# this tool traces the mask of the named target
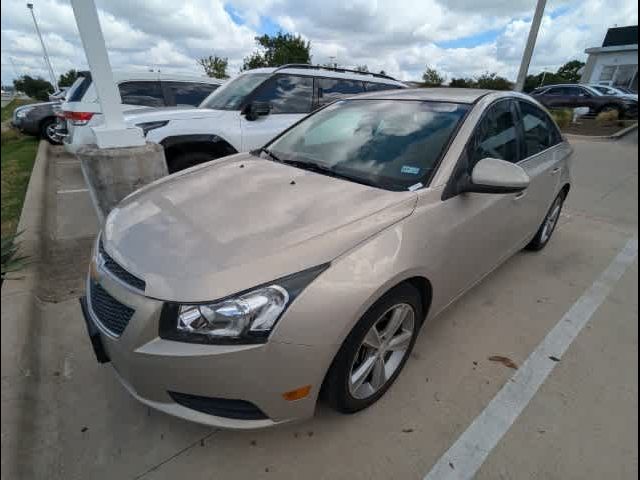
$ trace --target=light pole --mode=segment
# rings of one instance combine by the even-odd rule
[[[535,13],[533,19],[527,42],[523,56],[516,84],[516,91],[523,92],[525,83],[532,57],[543,16],[546,4],[546,0],[538,0]]]
[[[48,69],[52,84],[55,90],[58,91],[58,85],[56,77],[46,49],[35,15],[33,7],[34,7],[33,3],[27,3],[27,7],[30,11],[32,16],[35,28],[40,41],[43,52],[43,56]]]

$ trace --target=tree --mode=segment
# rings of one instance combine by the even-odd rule
[[[513,90],[513,85],[510,81],[505,78],[500,76],[496,73],[491,73],[487,72],[477,77],[474,83],[476,88],[482,89],[495,90]]]
[[[428,66],[427,67],[422,77],[424,86],[427,87],[440,87],[444,82],[444,77],[435,69]]]
[[[199,58],[197,62],[204,70],[207,75],[208,76],[213,78],[224,79],[228,78],[227,72],[228,62],[228,58],[223,58],[216,55],[211,56]]]
[[[578,72],[586,65],[584,62],[577,60],[573,60],[568,62],[559,68],[556,74],[563,79],[568,83],[578,83],[581,79],[581,74]]]
[[[355,71],[363,73],[368,73],[369,71],[368,67],[365,63],[364,65],[358,65],[355,67]]]
[[[244,58],[242,70],[264,67],[275,67],[290,63],[309,64],[311,60],[310,51],[311,46],[310,42],[306,41],[299,35],[295,35],[288,33],[279,32],[274,37],[267,34],[254,38],[261,50],[255,52]]]
[[[379,74],[381,75],[385,75],[386,76],[387,74],[385,70],[380,70]]]
[[[15,89],[24,93],[28,96],[36,100],[47,101],[50,93],[53,93],[53,87],[51,83],[40,77],[32,77],[28,75],[23,75],[13,81]]]
[[[450,83],[449,86],[455,88],[474,88],[474,80],[470,78],[453,78]]]
[[[78,77],[78,73],[76,69],[71,69],[65,73],[60,75],[59,78],[58,83],[59,87],[68,87],[72,85]]]

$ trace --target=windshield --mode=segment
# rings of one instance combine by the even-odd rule
[[[256,73],[252,74],[243,74],[224,84],[210,95],[200,104],[199,108],[206,108],[220,110],[238,110],[247,96],[266,79],[272,75],[267,73],[263,74]]]
[[[453,133],[469,108],[465,105],[438,102],[379,100],[354,100],[337,102],[313,115],[286,133],[267,147],[276,159],[285,162],[293,162],[302,169],[307,164],[310,170],[323,171],[378,187],[393,190],[417,189],[427,182],[437,167],[441,156]]]

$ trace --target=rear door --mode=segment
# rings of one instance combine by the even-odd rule
[[[258,91],[247,101],[268,103],[271,108],[270,113],[255,120],[247,120],[245,115],[241,115],[242,150],[247,151],[261,147],[277,135],[307,115],[312,110],[314,77],[284,74],[274,76],[262,84]]]
[[[524,196],[519,200],[521,204],[521,214],[513,219],[520,231],[520,241],[525,242],[530,239],[537,230],[560,189],[560,180],[562,176],[562,166],[566,150],[558,147],[563,141],[562,137],[556,126],[547,113],[531,102],[523,100],[517,102],[518,108],[518,122],[519,134],[522,138],[521,145],[521,154],[522,160],[518,163],[527,173],[531,180],[529,188],[524,192]]]

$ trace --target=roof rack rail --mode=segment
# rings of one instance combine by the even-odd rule
[[[349,69],[338,67],[331,67],[319,65],[305,64],[287,64],[277,67],[274,71],[274,73],[287,68],[308,69],[317,69],[337,72],[340,73],[353,73],[363,75],[368,75],[377,78],[381,78],[394,81],[399,81],[396,79],[388,75],[379,73],[367,72],[362,72],[357,70]]]

